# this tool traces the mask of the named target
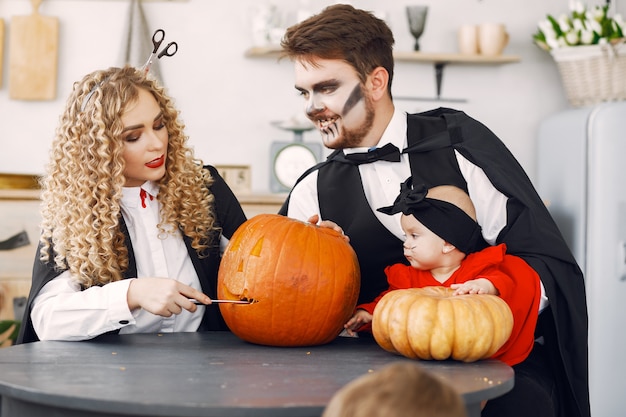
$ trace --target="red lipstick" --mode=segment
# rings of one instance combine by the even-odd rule
[[[157,168],[161,167],[164,163],[164,155],[161,156],[145,164],[145,166],[149,167],[150,168]]]

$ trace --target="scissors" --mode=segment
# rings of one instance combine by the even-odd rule
[[[176,42],[170,42],[165,48],[158,52],[158,50],[163,41],[165,37],[165,32],[161,29],[157,29],[154,33],[152,37],[152,42],[154,46],[153,50],[148,59],[142,68],[147,74],[155,58],[159,59],[164,56],[172,57],[177,51],[178,47]]]

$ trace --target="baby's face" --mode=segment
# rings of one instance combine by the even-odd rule
[[[444,254],[445,241],[426,227],[412,215],[401,215],[401,226],[405,235],[405,240],[403,245],[404,251],[404,255],[412,266],[417,269],[426,270],[430,270],[441,265],[441,261]]]

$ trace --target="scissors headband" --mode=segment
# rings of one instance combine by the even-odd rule
[[[165,33],[163,29],[157,29],[154,33],[152,37],[153,49],[146,62],[141,68],[142,71],[147,74],[155,58],[159,59],[165,56],[172,56],[178,51],[178,46],[176,42],[171,42],[160,51],[158,51],[165,37]],[[84,112],[87,105],[96,90],[109,80],[109,76],[98,83],[94,85],[87,95],[84,97],[80,111]]]

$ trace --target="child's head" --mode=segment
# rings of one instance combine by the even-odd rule
[[[374,372],[362,376],[352,381],[337,392],[326,407],[322,417],[466,417],[467,415],[461,396],[450,386],[423,370],[416,362],[402,361],[390,364]]]
[[[444,257],[451,255],[458,261],[462,260],[466,254],[482,249],[484,243],[481,233],[481,228],[475,220],[476,216],[474,206],[467,193],[457,187],[449,185],[442,185],[428,189],[423,185],[412,186],[410,177],[401,187],[401,192],[393,206],[380,208],[379,211],[388,214],[402,213],[401,225],[406,237],[404,245],[405,254],[413,266],[423,269],[430,269],[440,265]]]

